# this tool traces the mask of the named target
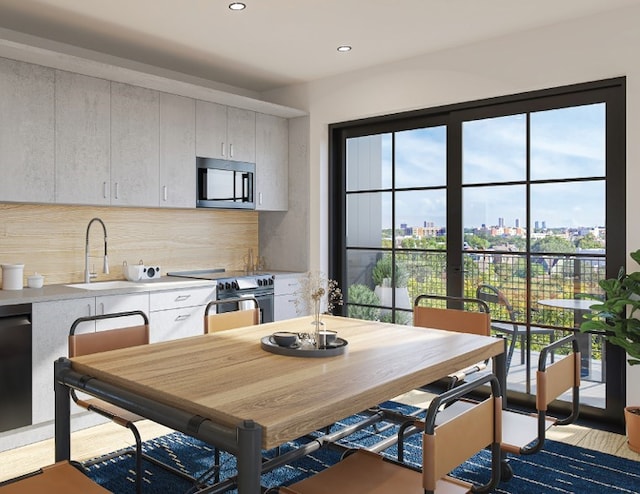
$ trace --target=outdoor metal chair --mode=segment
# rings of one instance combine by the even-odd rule
[[[493,320],[491,324],[491,329],[510,336],[506,361],[506,372],[508,373],[518,337],[520,338],[521,348],[521,364],[525,364],[525,342],[527,334],[527,330],[526,325],[518,322],[517,317],[517,313],[508,299],[502,291],[492,285],[484,284],[480,284],[476,290],[476,297],[481,300],[487,303],[495,315],[501,306],[508,314],[509,318],[509,322],[505,322]],[[555,339],[555,329],[532,326],[530,326],[530,335],[548,335],[550,343],[553,343]]]
[[[500,420],[502,404],[501,392],[497,379],[492,373],[477,380],[463,384],[436,397],[431,403],[424,422],[418,420],[415,425],[423,430],[423,460],[422,471],[365,450],[357,450],[329,468],[290,486],[280,488],[280,494],[395,494],[399,492],[421,494],[445,493],[449,494],[490,491],[499,483],[501,472],[500,444],[501,438]],[[477,486],[448,476],[449,472],[486,447],[490,447],[492,458],[490,479],[485,485]],[[447,421],[436,425],[436,418],[449,402],[456,401],[484,384],[490,384],[492,393],[487,399],[470,407]]]

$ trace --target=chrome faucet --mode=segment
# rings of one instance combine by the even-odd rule
[[[109,269],[107,251],[107,233],[105,223],[98,217],[91,219],[87,227],[86,233],[85,254],[85,283],[89,283],[91,279],[97,277],[97,274],[94,272],[90,272],[89,267],[89,234],[91,226],[94,221],[98,221],[102,226],[104,233],[104,250],[103,273],[108,275]]]

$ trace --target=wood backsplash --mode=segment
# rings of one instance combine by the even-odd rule
[[[186,209],[160,209],[80,206],[64,206],[21,204],[0,204],[0,263],[24,263],[25,285],[27,276],[36,272],[45,276],[45,284],[82,282],[84,278],[84,259],[86,228],[92,217],[100,217],[107,227],[110,271],[108,275],[102,274],[103,234],[101,225],[96,222],[92,225],[90,235],[90,266],[95,265],[99,280],[124,279],[122,268],[123,261],[136,264],[141,258],[146,265],[160,265],[163,276],[167,271],[210,268],[243,269],[245,256],[250,248],[258,255],[258,213],[253,211]]]

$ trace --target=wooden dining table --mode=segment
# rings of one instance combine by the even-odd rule
[[[496,338],[324,315],[323,324],[348,343],[343,354],[329,357],[303,357],[275,354],[261,348],[261,338],[277,331],[308,332],[312,326],[310,316],[68,359],[60,358],[55,365],[56,411],[55,436],[57,461],[69,458],[70,425],[68,387],[80,389],[162,424],[208,442],[235,455],[238,463],[237,485],[240,494],[260,493],[261,450],[276,447],[480,361],[493,357],[498,368],[504,368],[504,342]]]

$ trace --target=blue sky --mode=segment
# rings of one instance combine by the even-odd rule
[[[590,105],[530,113],[531,180],[548,180],[585,177],[602,177],[605,173],[605,104]],[[499,183],[526,180],[526,115],[511,115],[502,117],[465,122],[463,126],[463,184]],[[603,181],[531,185],[531,221],[545,221],[547,227],[601,226],[605,224],[605,194]],[[446,127],[435,127],[396,133],[396,187],[446,187]],[[463,191],[463,222],[465,227],[497,225],[499,216],[503,218],[506,226],[514,226],[517,218],[524,227],[526,219],[526,188],[522,185],[496,185],[481,187],[465,187]],[[445,225],[446,196],[443,190],[398,193],[396,200],[396,222],[417,226],[427,221],[440,225]],[[381,187],[391,187],[391,134],[383,134],[381,138]],[[382,228],[388,228],[391,224],[390,196],[386,194],[382,204]]]

